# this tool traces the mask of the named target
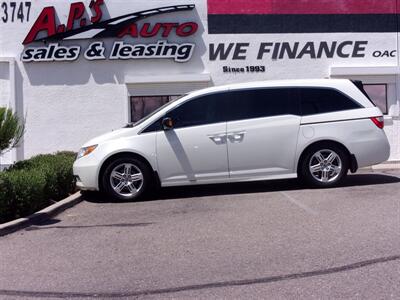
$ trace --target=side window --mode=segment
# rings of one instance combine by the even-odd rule
[[[174,127],[178,128],[194,126],[198,126],[208,124],[217,123],[226,121],[224,116],[225,98],[226,93],[215,93],[213,94],[205,95],[188,101],[166,114],[173,119],[175,124]]]
[[[162,130],[161,119],[158,120],[154,122],[150,125],[144,130],[141,132],[144,133],[154,132],[157,131]]]
[[[296,89],[286,88],[271,88],[269,89],[253,89],[233,91],[229,93],[231,104],[228,108],[228,120],[237,120],[257,118],[267,117],[292,114],[295,115],[299,115],[299,107],[298,94]]]
[[[361,106],[357,103],[345,95],[336,90],[324,88],[300,88],[301,105],[301,109],[302,115],[308,115],[326,113],[347,110],[360,108]]]

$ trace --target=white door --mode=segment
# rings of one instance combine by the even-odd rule
[[[300,119],[300,116],[288,115],[281,116],[253,119],[242,121],[229,122],[227,127],[230,174],[231,178],[240,177],[262,177],[271,175],[286,174],[294,173],[294,163]]]
[[[217,94],[203,96],[192,100],[182,104],[165,115],[165,117],[170,117],[174,124],[172,129],[159,131],[157,133],[157,158],[159,175],[163,186],[181,184],[213,182],[221,180],[225,180],[229,177],[226,140],[226,124],[222,112],[223,106],[220,102]]]
[[[300,122],[300,117],[298,112],[299,106],[296,90],[277,88],[279,89],[265,89],[236,91],[234,99],[236,110],[231,117],[232,121],[227,122],[227,140],[230,175],[231,178],[243,178],[266,177],[274,175],[289,174],[295,173],[295,155]]]

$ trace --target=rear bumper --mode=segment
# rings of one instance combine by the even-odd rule
[[[388,160],[390,155],[390,145],[385,133],[380,129],[376,129],[372,135],[370,131],[370,133],[366,139],[359,139],[354,141],[350,143],[349,149],[351,153],[355,155],[357,163],[359,168],[365,167],[381,163]]]

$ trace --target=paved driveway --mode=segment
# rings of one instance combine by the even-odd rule
[[[158,200],[133,203],[112,203],[96,194],[91,195],[83,202],[44,224],[39,224],[13,234],[0,238],[0,299],[60,298],[99,299],[185,299],[189,298],[206,299],[259,299],[319,299],[323,298],[362,299],[400,299],[400,171],[390,171],[386,174],[376,173],[351,175],[344,186],[332,189],[304,189],[294,180],[212,186],[164,189]]]

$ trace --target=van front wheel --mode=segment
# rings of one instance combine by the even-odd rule
[[[141,197],[147,189],[151,177],[150,172],[146,164],[135,158],[125,157],[127,158],[119,158],[111,162],[106,168],[102,180],[104,191],[113,198],[118,200],[127,201],[135,200]]]

